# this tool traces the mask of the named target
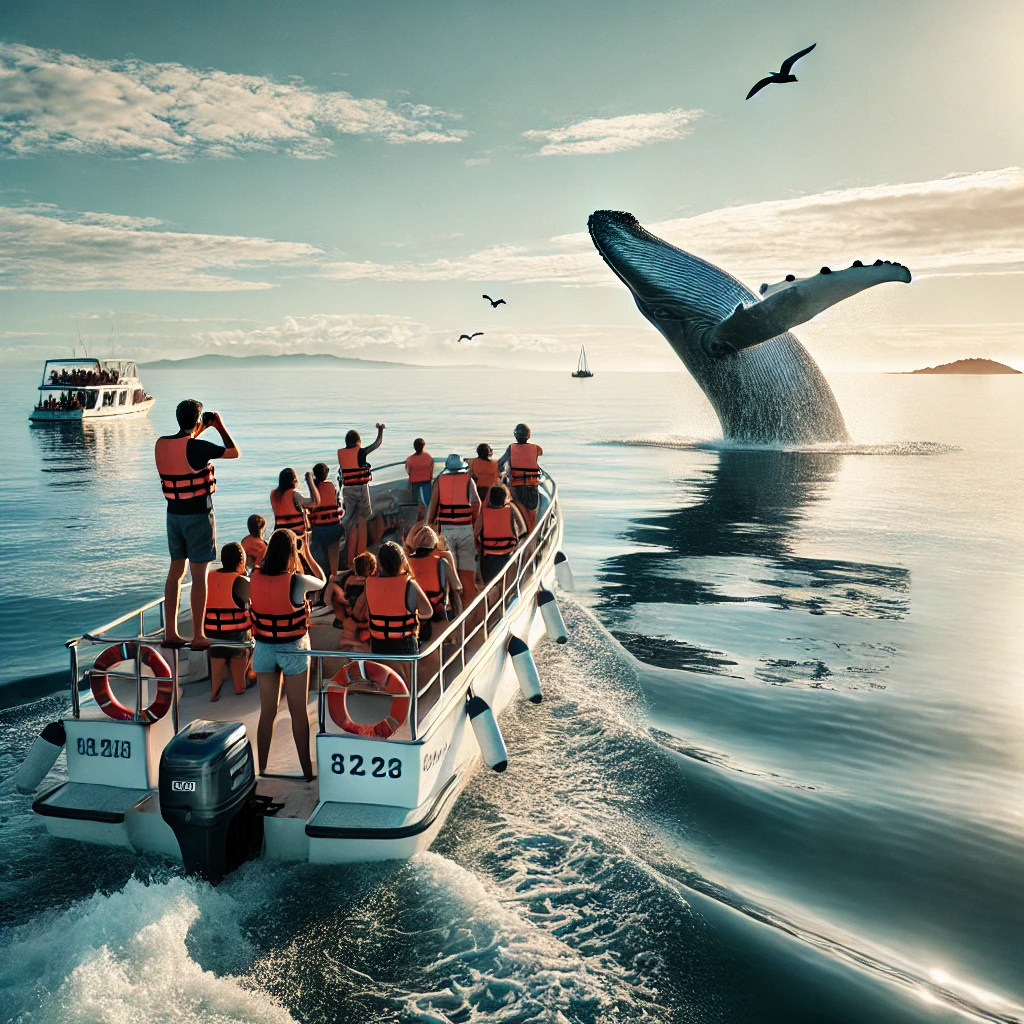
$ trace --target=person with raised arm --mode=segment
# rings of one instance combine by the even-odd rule
[[[372,477],[370,466],[365,458],[382,444],[385,423],[376,423],[377,435],[375,441],[364,448],[360,434],[354,429],[350,429],[345,436],[345,447],[337,450],[342,488],[343,518],[342,523],[347,541],[347,564],[352,567],[356,555],[367,549],[367,524],[373,515],[369,487]]]
[[[189,399],[179,403],[176,409],[178,433],[158,438],[155,447],[155,460],[167,506],[166,525],[168,545],[171,562],[165,586],[164,602],[165,642],[184,642],[177,628],[181,584],[187,564],[192,577],[191,606],[193,635],[190,645],[197,650],[210,646],[204,628],[208,568],[216,557],[216,527],[212,496],[217,488],[212,460],[239,458],[240,450],[216,412],[204,412],[200,401]],[[219,445],[198,439],[200,434],[210,428],[217,430],[223,443]]]

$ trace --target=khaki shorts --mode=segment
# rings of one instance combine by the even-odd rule
[[[439,532],[444,538],[448,547],[455,559],[457,569],[461,572],[475,572],[477,564],[477,552],[474,535],[474,528],[472,524],[439,524]]]
[[[366,483],[358,485],[348,485],[342,487],[343,518],[343,526],[347,530],[353,521],[360,519],[367,520],[371,519],[373,515],[369,487]]]

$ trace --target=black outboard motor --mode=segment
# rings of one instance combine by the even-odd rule
[[[242,723],[194,721],[167,744],[160,758],[159,793],[162,816],[175,832],[187,873],[200,875],[215,885],[245,861],[259,855],[263,839],[263,817],[258,812],[254,798],[255,775],[252,749]]]

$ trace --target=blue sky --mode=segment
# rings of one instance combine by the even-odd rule
[[[323,351],[400,361],[565,367],[585,340],[598,367],[675,369],[679,364],[600,262],[584,235],[587,215],[601,206],[630,210],[655,231],[756,284],[860,258],[899,259],[917,273],[913,286],[866,292],[797,332],[826,367],[900,369],[973,354],[1024,364],[1024,74],[1019,57],[1024,8],[1019,2],[943,3],[535,3],[497,4],[7,3],[0,42],[0,178],[2,218],[0,361],[31,365],[73,343],[76,317],[97,348],[114,324],[119,351],[149,358],[205,352]],[[742,99],[752,83],[810,41],[819,45],[796,69],[800,82]],[[485,331],[470,349],[453,341],[462,330]],[[509,304],[492,313],[480,293],[504,295]]]

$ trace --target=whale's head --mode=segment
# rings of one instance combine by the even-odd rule
[[[734,310],[737,304],[757,301],[757,297],[746,287],[720,268],[674,246],[648,231],[630,213],[600,210],[590,216],[588,226],[593,243],[607,264],[631,292],[640,311],[666,338],[688,365],[693,358],[702,359],[707,334]]]

